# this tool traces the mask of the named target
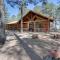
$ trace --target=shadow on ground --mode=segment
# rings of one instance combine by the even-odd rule
[[[11,40],[6,40],[4,45],[0,45],[3,47],[0,47],[0,60],[22,60],[21,57],[22,48],[20,46],[16,40],[16,42],[16,43],[17,44],[13,45],[14,44],[10,42],[13,42],[15,42],[14,40],[16,39],[11,39],[13,40],[9,39]],[[12,35],[10,34],[6,35],[8,36],[14,36],[13,32]],[[12,44],[11,45],[10,47],[10,43]]]
[[[30,56],[29,50],[30,52],[31,50],[34,51],[35,47],[33,46],[36,46],[42,49],[42,51],[41,51],[43,55],[40,55],[43,56],[46,54],[48,54],[51,49],[57,49],[60,45],[60,44],[59,44],[55,42],[46,40],[46,41],[38,39],[26,38],[22,38],[21,40],[19,35],[18,37],[15,33],[16,38],[17,36],[17,41],[18,39],[23,46],[26,51],[29,55]],[[28,45],[32,46],[32,48],[30,47],[28,47]],[[35,53],[31,52],[32,53],[35,55]],[[32,54],[31,53],[31,55],[32,55]]]
[[[26,52],[29,56],[31,60],[42,60],[40,56],[36,54],[32,48],[28,47],[28,44],[26,43],[22,40],[15,34],[15,35],[17,39],[20,43],[21,45],[22,43],[22,46],[25,50]]]
[[[42,49],[47,51],[51,49],[57,49],[60,45],[59,43],[51,41],[46,40],[46,41],[38,39],[27,38],[23,38],[23,40],[27,42],[27,43],[33,45],[31,46],[36,45],[39,47],[44,48]]]
[[[16,38],[10,39],[10,40],[6,40],[6,42],[2,48],[2,49],[0,49],[0,57],[2,55],[2,58],[4,58],[3,60],[26,60],[26,59],[22,59],[22,58],[27,58],[27,55],[29,56],[30,59],[32,60],[42,60],[42,57],[41,56],[43,56],[44,54],[47,54],[49,49],[50,50],[51,48],[56,48],[56,46],[60,46],[60,44],[57,43],[55,43],[51,41],[43,41],[43,40],[39,40],[39,39],[32,39],[32,38],[22,38],[22,39],[20,38],[21,36],[18,36],[18,35],[12,33],[12,34],[9,32],[9,34],[7,36],[15,36]],[[15,42],[16,41],[16,44],[12,46],[8,46],[9,43],[14,44],[12,42]],[[24,53],[22,53],[23,51],[24,50],[27,53],[27,55],[24,55]],[[5,59],[6,57],[3,56],[7,56],[8,59]],[[41,51],[39,49],[41,49]],[[38,50],[40,51],[38,52]],[[41,52],[43,53],[41,54]],[[29,60],[28,58],[27,60]],[[26,56],[24,57],[24,56]],[[23,57],[21,58],[21,57]],[[8,43],[8,44],[7,43]],[[38,47],[38,48],[37,48]],[[37,48],[37,49],[36,49]],[[37,52],[36,52],[37,51]],[[3,55],[2,54],[3,54]],[[43,55],[42,55],[43,54]],[[2,59],[1,59],[2,60]]]

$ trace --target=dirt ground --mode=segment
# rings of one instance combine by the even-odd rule
[[[44,33],[46,34],[42,33],[43,34],[39,33],[38,36],[39,38],[32,39],[32,35],[35,33],[26,33],[12,32],[11,31],[7,33],[7,37],[5,43],[1,48],[0,46],[0,60],[42,60],[44,56],[48,55],[49,52],[48,51],[52,49],[57,49],[57,45],[59,48],[60,44],[59,40],[56,41],[56,40],[50,38],[49,35],[49,34]]]

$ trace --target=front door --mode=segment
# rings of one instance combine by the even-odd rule
[[[32,32],[34,31],[34,22],[30,22],[29,25],[29,31]]]

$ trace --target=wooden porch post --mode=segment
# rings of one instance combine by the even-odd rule
[[[50,32],[50,20],[49,22],[50,19],[48,17],[48,32]]]
[[[36,32],[35,23],[34,21],[34,32]]]
[[[17,31],[18,29],[18,22],[17,24]]]

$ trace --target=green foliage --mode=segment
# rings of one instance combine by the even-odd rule
[[[51,3],[47,3],[44,7],[44,8],[43,10],[43,6],[39,6],[37,5],[34,9],[35,12],[42,13],[47,16],[53,16],[54,11],[53,13],[53,11],[56,6],[54,5],[56,4]]]
[[[60,3],[57,7],[56,11],[55,12],[56,16],[57,17],[55,18],[60,20]]]
[[[40,5],[39,7],[38,5],[34,7],[34,11],[38,13],[40,13],[41,7],[40,9]]]
[[[36,5],[40,2],[42,2],[42,6],[43,5],[47,4],[47,0],[6,0],[7,3],[10,4],[11,7],[13,7],[17,5],[20,7],[18,8],[21,8],[21,4],[25,5],[26,7],[28,4],[32,4]]]
[[[4,22],[7,23],[10,18],[10,17],[7,7],[5,7],[5,12],[4,10],[5,15],[4,13],[5,17],[4,15],[5,19]]]
[[[23,10],[23,16],[27,14],[29,11],[30,10],[24,7]],[[20,20],[21,18],[21,12],[20,10],[17,16],[17,19]]]
[[[42,12],[43,7],[39,6],[40,5],[35,6],[34,11],[38,13],[42,13],[41,12],[46,15],[49,16],[53,16],[53,12],[54,14],[53,10],[55,6],[53,3],[48,3],[44,6],[45,10],[43,11]]]
[[[54,12],[53,11],[53,10],[55,6],[53,3],[47,3],[45,6],[45,11],[47,12],[44,12],[50,16],[52,16]]]
[[[55,5],[52,3],[47,3],[45,7],[47,9],[52,9]]]

